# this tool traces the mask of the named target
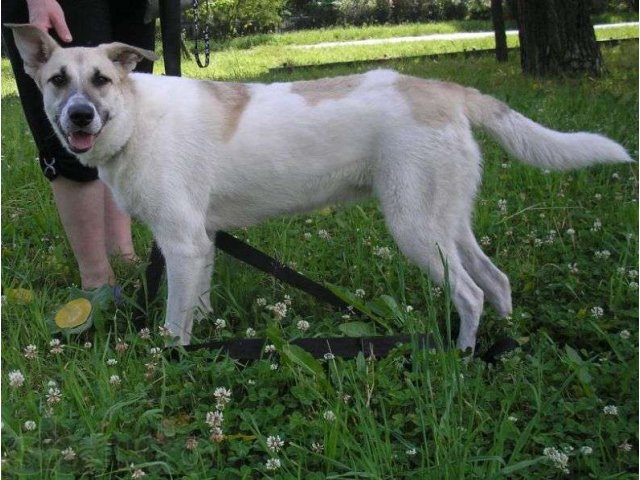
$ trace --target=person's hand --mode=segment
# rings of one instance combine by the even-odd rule
[[[65,42],[69,42],[73,39],[66,22],[64,13],[56,0],[27,0],[29,15],[29,23],[46,32],[53,29],[59,38]]]

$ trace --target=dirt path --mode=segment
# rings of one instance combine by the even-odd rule
[[[348,41],[326,42],[308,45],[300,45],[294,46],[294,48],[307,49],[328,48],[347,46],[364,46],[384,44],[390,44],[414,42],[443,41],[447,41],[465,39],[477,39],[495,36],[493,31],[488,32],[466,32],[423,35],[419,36],[397,37]],[[638,26],[640,22],[624,22],[611,24],[595,25],[594,28],[599,29],[613,27]],[[517,35],[518,30],[508,30],[506,35]]]

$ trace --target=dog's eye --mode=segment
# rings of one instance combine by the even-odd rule
[[[109,83],[111,83],[111,79],[105,76],[100,74],[95,74],[92,80],[93,85],[97,87],[101,87]]]
[[[49,82],[55,86],[56,87],[61,87],[65,86],[67,82],[67,78],[65,75],[61,74],[56,74],[49,79]]]

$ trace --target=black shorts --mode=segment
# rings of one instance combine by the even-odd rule
[[[155,22],[144,23],[144,14],[147,4],[147,0],[58,0],[64,11],[67,24],[74,39],[68,46],[95,46],[102,43],[118,41],[150,50],[154,49]],[[59,176],[82,182],[92,181],[98,178],[96,169],[83,166],[78,160],[61,145],[45,114],[41,94],[35,83],[25,72],[10,29],[2,26],[2,36],[15,76],[19,94],[25,115],[39,152],[40,164],[45,176],[51,181]],[[25,0],[2,0],[2,23],[28,23],[29,17]],[[146,60],[137,65],[136,71],[152,73],[152,62]]]

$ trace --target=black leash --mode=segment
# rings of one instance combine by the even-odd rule
[[[330,359],[335,357],[346,358],[353,358],[361,353],[367,357],[373,357],[380,358],[388,355],[394,348],[415,341],[419,348],[435,348],[435,343],[430,335],[423,334],[413,337],[408,335],[390,336],[356,337],[302,338],[291,341],[290,345],[296,345],[318,359]],[[264,350],[269,341],[264,339],[236,339],[223,341],[214,341],[173,348],[169,357],[174,358],[179,355],[181,349],[188,352],[204,349],[219,352],[237,360],[257,360],[269,358],[269,353]]]
[[[210,62],[210,44],[209,21],[209,7],[207,2],[205,1],[207,9],[204,25],[203,39],[204,41],[204,63],[200,57],[200,53],[198,43],[200,36],[200,23],[198,13],[198,8],[199,4],[198,0],[193,0],[192,7],[194,22],[194,35],[195,39],[194,46],[194,54],[196,62],[200,68],[206,68]]]

